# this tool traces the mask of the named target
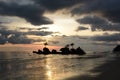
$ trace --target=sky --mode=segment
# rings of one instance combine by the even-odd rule
[[[0,0],[0,46],[6,46],[4,47],[15,45],[22,45],[26,44],[27,46],[30,45],[43,45],[43,43],[47,42],[51,46],[64,46],[67,44],[75,43],[75,47],[81,46],[84,50],[98,51],[113,50],[111,49],[120,43],[120,5],[119,7],[120,1],[118,0]]]

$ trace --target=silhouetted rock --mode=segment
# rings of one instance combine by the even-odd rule
[[[117,55],[118,57],[120,54],[120,45],[118,45],[113,49],[113,53]]]
[[[71,54],[76,54],[76,49],[72,48],[70,51]]]
[[[33,53],[38,54],[43,54],[37,51],[33,51]]]
[[[70,54],[70,52],[69,48],[65,47],[66,48],[61,48],[60,50],[62,54]]]
[[[50,54],[50,50],[48,48],[44,47],[43,50],[43,54]]]
[[[54,48],[52,51],[52,54],[57,54],[57,52]]]
[[[76,49],[72,48],[70,51],[68,47],[64,47],[66,48],[61,48],[60,50],[62,54],[75,54],[82,55],[87,54],[79,47]]]
[[[113,52],[120,52],[120,45],[117,45],[113,50]]]
[[[86,54],[79,46],[76,50],[76,54],[82,55]]]
[[[37,51],[33,51],[33,53],[37,53]]]
[[[38,53],[41,53],[42,55],[42,52],[39,48]]]
[[[77,55],[75,54],[80,55],[82,55],[87,54],[79,47],[76,49],[73,48],[74,43],[72,43],[70,44],[72,48],[70,50],[69,48],[69,44],[68,44],[63,48],[60,49],[61,52],[58,52],[54,49],[50,52],[49,48],[47,48],[46,45],[49,45],[47,43],[43,44],[45,45],[45,47],[44,47],[42,52],[40,49],[37,51],[33,51],[33,53],[40,54],[46,54],[44,55],[51,54],[59,54],[66,55],[73,54]]]
[[[40,49],[37,51],[33,51],[33,53],[39,54],[43,54],[43,53]]]

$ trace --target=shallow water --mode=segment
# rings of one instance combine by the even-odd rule
[[[65,80],[65,79],[70,77],[80,75],[78,76],[87,75],[95,76],[99,74],[100,73],[94,73],[89,70],[91,70],[98,66],[102,65],[104,63],[108,60],[114,59],[111,57],[113,56],[107,55],[110,53],[99,53],[95,54],[91,53],[88,54],[83,56],[73,55],[40,55],[34,54],[27,52],[19,52],[16,51],[12,52],[0,52],[0,80]]]

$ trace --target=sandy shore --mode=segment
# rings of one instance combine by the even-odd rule
[[[75,76],[70,78],[64,79],[67,80],[120,80],[120,57],[115,57],[115,60],[109,61],[102,65],[98,67],[97,67],[93,70],[91,71],[94,73],[99,73],[97,72],[101,73],[97,76],[93,77],[89,75],[77,76]]]

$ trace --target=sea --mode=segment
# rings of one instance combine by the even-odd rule
[[[92,70],[101,65],[109,61],[114,59],[114,55],[109,51],[103,52],[96,52],[88,51],[86,55],[64,55],[56,54],[44,55],[40,55],[32,53],[32,51],[25,51],[19,50],[13,51],[9,51],[5,50],[7,51],[0,51],[0,80],[72,80],[71,76],[72,77],[77,76],[81,77],[84,75],[92,76],[96,76],[100,74],[100,72],[93,72]],[[82,80],[81,78],[80,80]]]

